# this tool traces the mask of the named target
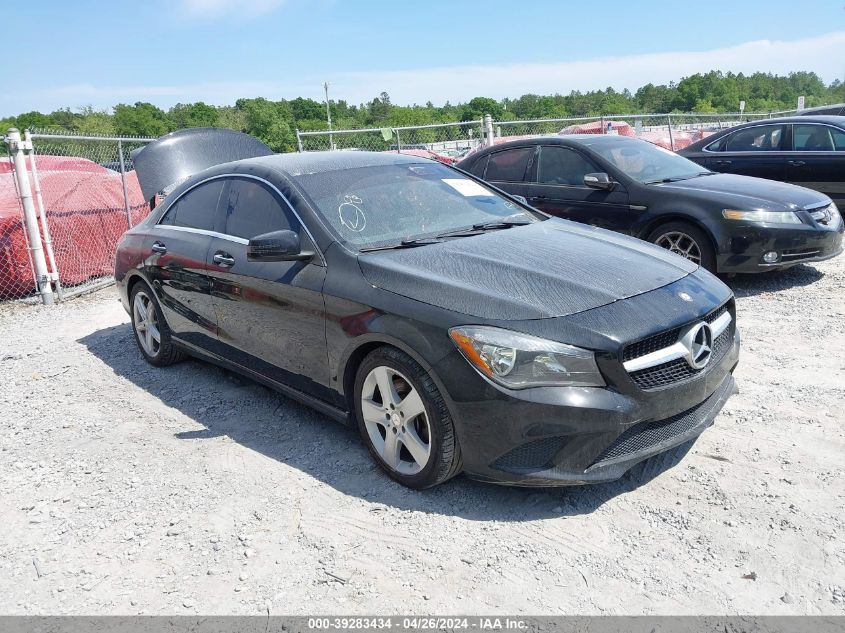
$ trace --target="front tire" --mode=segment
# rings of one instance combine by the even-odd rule
[[[712,273],[716,273],[716,264],[715,253],[709,236],[701,229],[691,224],[684,222],[670,222],[657,227],[648,235],[647,240],[685,258],[703,267]]]
[[[358,368],[354,385],[354,409],[359,429],[375,461],[394,480],[412,489],[423,489],[437,485],[457,475],[462,469],[461,453],[450,413],[439,391],[431,378],[420,365],[407,355],[394,348],[382,347],[369,354]]]
[[[158,367],[168,366],[184,359],[186,354],[173,345],[171,333],[165,320],[159,304],[153,292],[145,282],[139,281],[133,286],[130,296],[130,311],[134,336],[139,349],[147,362]]]

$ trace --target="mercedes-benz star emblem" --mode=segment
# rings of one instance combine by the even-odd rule
[[[695,369],[702,369],[708,364],[711,358],[713,344],[712,331],[710,327],[707,323],[701,322],[690,327],[684,335],[681,340],[688,351],[686,358],[689,365]]]

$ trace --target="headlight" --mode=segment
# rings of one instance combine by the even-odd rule
[[[449,334],[463,355],[479,372],[502,386],[512,389],[519,389],[541,386],[606,386],[599,372],[592,352],[576,347],[498,328],[481,326],[464,326],[450,329]]]
[[[784,224],[802,224],[801,220],[793,211],[774,212],[776,211],[724,209],[722,210],[724,219],[763,223]]]

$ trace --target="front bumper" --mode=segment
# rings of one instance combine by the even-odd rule
[[[740,225],[734,228],[717,255],[717,270],[721,273],[744,273],[786,268],[797,264],[823,261],[839,255],[843,250],[843,233],[845,229],[845,224],[840,218],[836,227],[828,228],[818,228],[808,225],[797,225],[793,228],[774,228],[746,225]],[[763,253],[774,251],[780,254],[778,261],[771,263],[763,262]]]
[[[659,391],[622,393],[609,388],[543,388],[506,392],[484,381],[473,371],[461,381],[462,397],[451,405],[461,444],[465,473],[473,479],[518,486],[547,486],[595,483],[616,480],[637,463],[695,438],[709,426],[735,389],[732,372],[738,361],[740,335],[734,331],[731,346],[713,367],[692,379]],[[458,372],[462,365],[469,368],[465,360],[449,355],[438,369],[438,374]],[[483,388],[474,387],[479,380],[485,384]]]

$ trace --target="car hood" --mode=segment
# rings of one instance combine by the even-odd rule
[[[539,223],[450,240],[422,247],[362,254],[358,260],[365,278],[376,287],[432,305],[471,316],[494,320],[518,320],[552,318],[574,314],[647,292],[679,280],[698,268],[695,264],[648,243],[604,230],[561,220],[552,219]]]
[[[669,183],[663,183],[651,186],[716,202],[735,208],[780,211],[811,207],[829,203],[827,196],[810,189],[786,183],[747,176],[732,174],[715,174]]]

